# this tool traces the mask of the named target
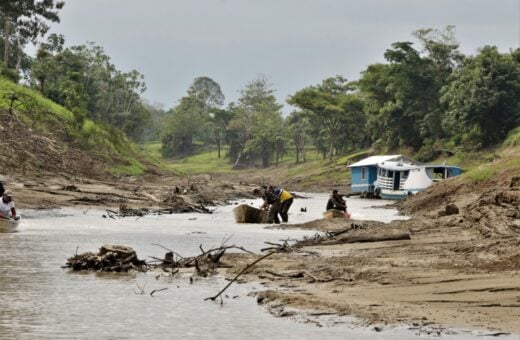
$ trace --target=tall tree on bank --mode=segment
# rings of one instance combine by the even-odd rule
[[[82,124],[85,116],[97,121],[101,121],[120,128],[133,137],[137,137],[143,129],[138,126],[137,122],[146,123],[149,112],[146,106],[141,105],[140,95],[145,91],[146,87],[143,77],[140,73],[134,70],[127,72],[119,71],[110,61],[110,57],[105,54],[102,48],[91,43],[87,45],[74,46],[65,48],[63,35],[49,35],[48,41],[40,45],[36,57],[33,62],[29,74],[29,81],[32,86],[38,88],[41,93],[75,113],[78,125]]]
[[[497,47],[485,46],[477,56],[467,58],[463,65],[454,72],[448,85],[442,89],[442,102],[446,104],[448,108],[443,121],[444,125],[459,143],[469,147],[476,148],[486,147],[501,141],[506,137],[508,131],[520,124],[520,49],[508,54],[499,54]]]
[[[230,157],[235,167],[242,166],[248,166],[254,164],[257,159],[260,159],[264,167],[268,167],[277,149],[280,150],[280,138],[283,134],[281,112],[282,105],[278,104],[273,94],[274,92],[266,78],[261,76],[257,79],[247,84],[241,92],[241,95],[235,108],[235,116],[231,121],[229,125],[230,141]]]
[[[340,76],[325,79],[320,85],[308,87],[297,92],[289,98],[288,103],[308,112],[314,116],[321,124],[327,135],[328,141],[328,152],[329,160],[332,160],[338,136],[342,128],[344,128],[343,123],[345,116],[349,114],[344,103],[352,99],[353,94],[349,93],[352,89],[346,79]]]
[[[64,5],[64,1],[44,0],[39,1],[33,0],[5,0],[0,2],[0,13],[3,23],[3,57],[4,65],[9,68],[9,60],[10,38],[13,35],[18,37],[16,41],[25,43],[28,40],[34,42],[38,36],[42,36],[50,29],[46,21],[59,22],[58,12]]]
[[[224,103],[225,97],[219,84],[209,77],[199,77],[194,79],[193,83],[188,91],[188,95],[196,99],[200,104],[203,111],[202,114],[204,121],[199,133],[199,139],[205,143],[209,142],[214,138],[220,145],[220,134],[222,131],[222,120],[230,121],[224,112],[218,112]],[[220,147],[218,153],[220,154]]]
[[[362,95],[365,100],[365,109],[368,115],[368,122],[367,129],[373,142],[380,140],[390,149],[405,146],[418,150],[423,147],[431,148],[433,141],[445,137],[445,132],[441,125],[444,108],[440,100],[440,90],[447,82],[452,70],[463,60],[462,56],[458,51],[458,45],[453,37],[453,27],[448,26],[445,30],[422,29],[414,33],[423,46],[422,52],[415,49],[412,42],[396,42],[384,53],[385,59],[390,63],[370,65],[363,73],[358,83]]]
[[[179,105],[173,109],[162,140],[163,144],[163,155],[168,156],[178,156],[191,154],[193,152],[194,140],[196,138],[204,141],[209,139],[209,134],[214,130],[214,126],[212,112],[223,104],[224,98],[219,84],[210,78],[206,77],[200,77],[195,79],[187,92],[187,95],[181,98]]]
[[[233,118],[235,114],[232,109],[225,110],[216,108],[210,110],[210,118],[211,124],[213,128],[215,141],[217,148],[217,155],[220,160],[221,157],[221,148],[224,135],[230,122]]]
[[[308,138],[308,131],[310,128],[310,124],[308,114],[302,111],[293,111],[286,120],[287,126],[294,144],[296,157],[296,164],[299,164],[301,162],[305,162],[305,146]]]

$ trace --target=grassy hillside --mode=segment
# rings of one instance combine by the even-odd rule
[[[217,177],[223,177],[239,181],[281,185],[300,190],[328,190],[334,187],[340,186],[346,187],[350,180],[350,173],[344,164],[364,157],[368,151],[355,153],[332,161],[324,160],[322,156],[312,149],[306,152],[306,161],[296,164],[296,158],[292,149],[279,161],[278,166],[273,165],[267,168],[260,167],[234,170],[226,155],[227,150],[223,149],[222,153],[223,157],[219,159],[216,150],[205,151],[195,155],[178,159],[162,159],[169,170],[188,175],[211,174]],[[146,153],[161,159],[161,143],[150,143],[141,146]]]
[[[0,160],[11,165],[16,168],[24,163],[24,171],[28,169],[38,170],[44,168],[49,171],[57,160],[60,153],[63,157],[70,155],[68,162],[74,162],[75,157],[70,153],[82,151],[81,156],[76,155],[77,161],[90,162],[96,162],[96,171],[117,175],[140,175],[151,169],[161,167],[159,162],[143,153],[117,129],[93,121],[78,113],[74,113],[42,96],[38,92],[24,86],[15,84],[8,80],[0,78],[0,114],[2,121],[3,130],[0,134],[0,140],[5,146],[0,149]],[[77,164],[77,169],[81,171],[81,165]],[[68,167],[62,166],[62,170],[66,171]],[[53,151],[59,155],[52,155]]]
[[[256,168],[233,170],[228,158],[218,158],[216,150],[202,152],[192,156],[179,159],[163,160],[169,169],[185,174],[193,175],[205,173],[209,173],[214,175],[249,182],[283,185],[298,190],[327,191],[333,188],[347,191],[350,181],[350,172],[346,166],[378,152],[371,150],[363,150],[345,155],[332,161],[323,158],[313,150],[308,151],[306,162],[295,165],[295,154],[290,149],[277,166],[272,166],[268,168]],[[469,152],[456,150],[454,156],[441,156],[429,163],[457,165],[464,169],[464,173],[460,180],[476,182],[486,181],[502,170],[520,168],[520,127],[513,130],[501,146],[484,150]],[[161,159],[161,143],[151,143],[141,147],[149,154]],[[404,154],[413,158],[417,158],[407,150],[394,150],[391,154]],[[221,153],[225,156],[225,150]]]

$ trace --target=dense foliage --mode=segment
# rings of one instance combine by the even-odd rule
[[[420,29],[413,33],[416,42],[396,41],[382,54],[387,62],[368,65],[357,81],[348,81],[342,76],[332,77],[294,92],[286,101],[297,109],[285,117],[282,113],[282,104],[276,101],[273,85],[263,76],[250,82],[241,90],[238,101],[224,106],[224,95],[217,81],[207,77],[197,77],[175,107],[165,110],[148,105],[141,96],[146,89],[143,76],[136,70],[125,72],[117,69],[103,48],[92,43],[76,46],[66,46],[64,36],[52,34],[39,44],[36,57],[28,57],[22,47],[47,33],[49,22],[57,22],[63,2],[50,0],[40,1],[0,1],[0,46],[3,52],[0,74],[17,81],[24,75],[26,84],[71,111],[76,128],[84,127],[86,120],[119,129],[135,141],[161,141],[163,157],[182,157],[207,149],[217,149],[218,158],[225,157],[236,167],[261,166],[266,167],[277,163],[292,148],[297,163],[306,161],[306,151],[311,148],[330,160],[346,152],[372,147],[381,153],[404,148],[419,155],[420,160],[433,159],[437,149],[477,150],[501,143],[512,129],[520,125],[520,50],[502,53],[494,46],[483,47],[476,55],[465,56],[460,52],[451,25],[442,30]]]

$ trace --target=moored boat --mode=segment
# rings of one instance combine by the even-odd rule
[[[425,190],[431,185],[435,183],[462,174],[462,169],[456,166],[442,165],[418,165],[399,162],[383,162],[378,165],[378,170],[377,179],[374,183],[375,191],[375,195],[385,199],[401,199]]]
[[[237,223],[267,223],[268,219],[268,212],[245,204],[241,204],[233,209],[234,216]]]
[[[16,231],[17,228],[21,220],[21,218],[15,220],[11,218],[0,218],[0,232],[3,233],[8,233]]]

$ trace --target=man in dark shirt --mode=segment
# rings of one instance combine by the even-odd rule
[[[345,212],[347,208],[346,203],[346,202],[338,192],[338,191],[333,189],[332,194],[327,203],[326,211],[327,210],[335,209],[338,210]]]
[[[275,194],[273,186],[268,188],[264,187],[261,189],[255,189],[254,192],[255,195],[262,198],[264,202],[260,209],[269,210],[268,219],[268,223],[273,223],[279,224],[280,222],[278,215],[279,209],[280,211],[281,203],[280,198]]]

